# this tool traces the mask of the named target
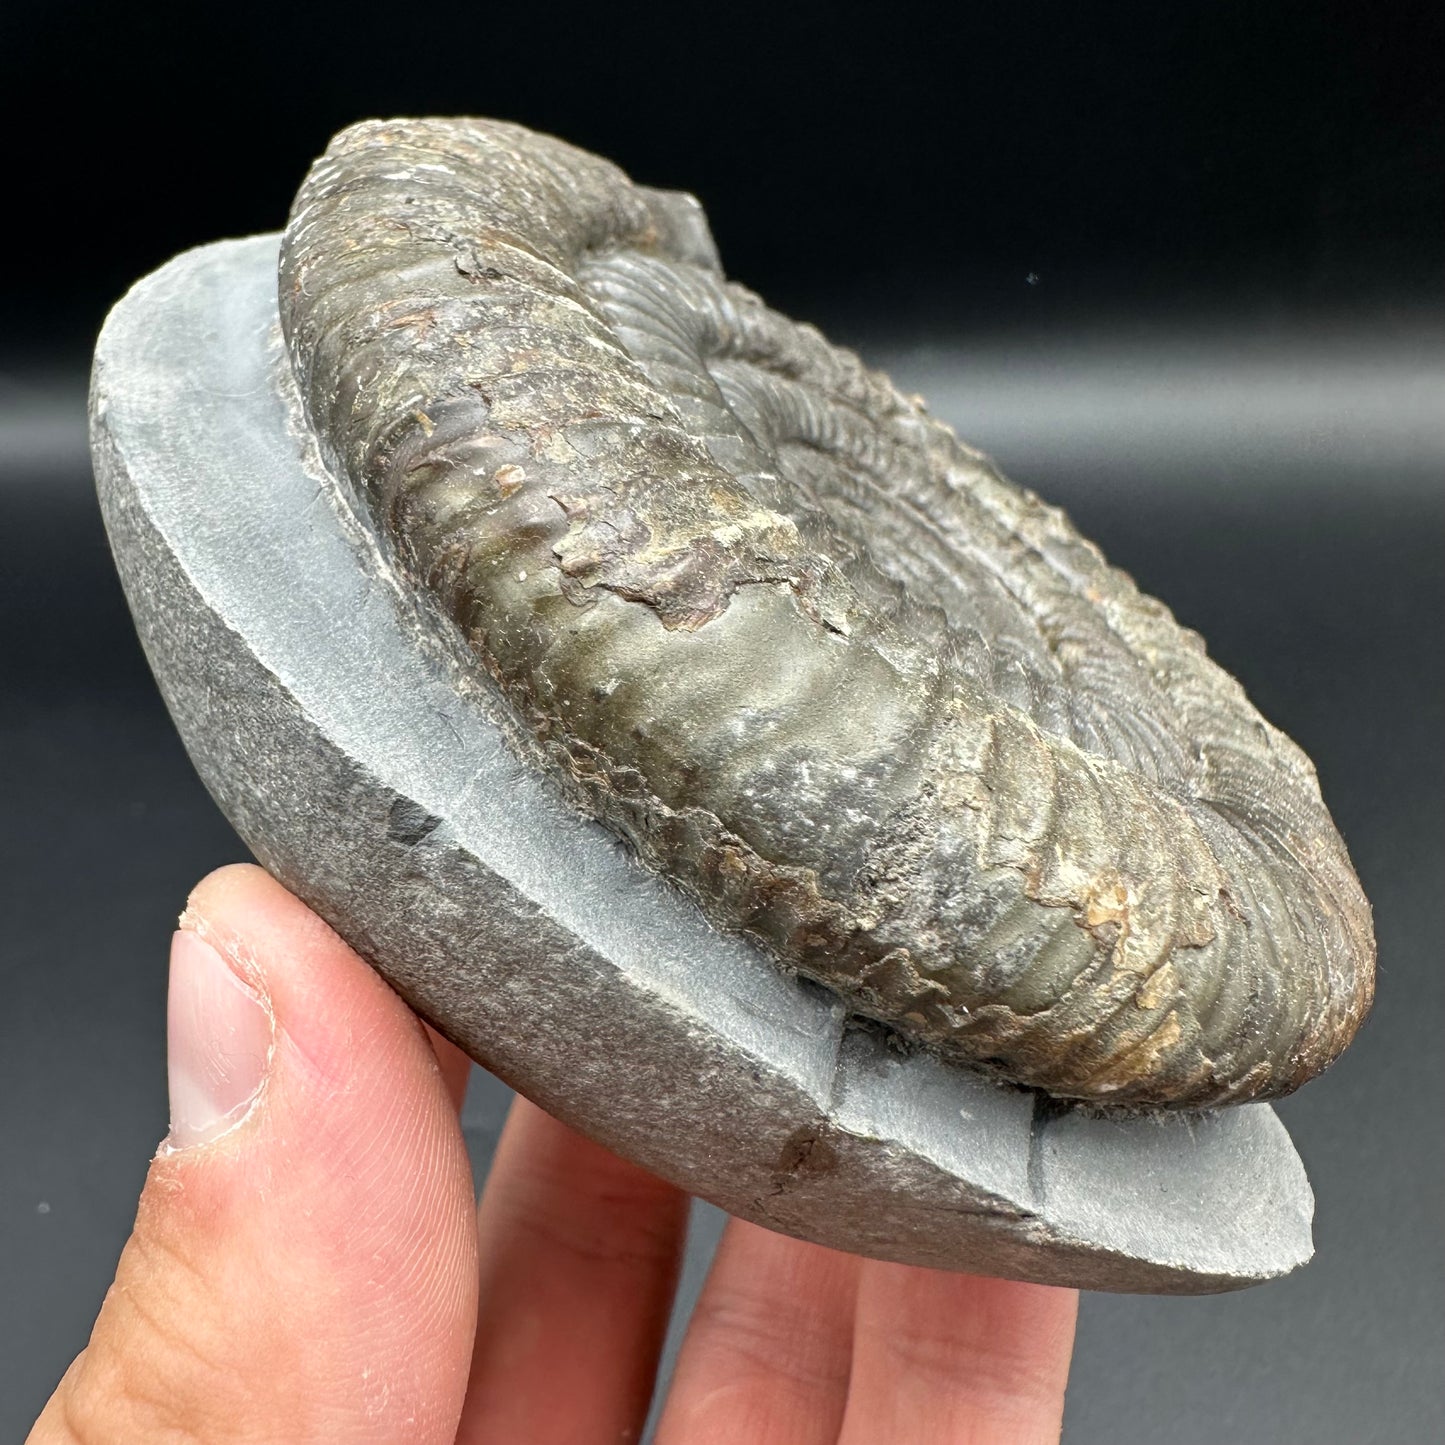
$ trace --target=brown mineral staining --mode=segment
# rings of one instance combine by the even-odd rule
[[[696,201],[635,186],[610,163],[519,127],[487,121],[411,120],[359,125],[338,136],[299,192],[282,251],[281,314],[306,410],[331,464],[364,501],[398,567],[450,619],[558,784],[700,902],[705,913],[921,1045],[1062,1097],[1137,1108],[1201,1107],[1287,1093],[1334,1059],[1370,1006],[1374,949],[1369,910],[1303,753],[1259,716],[1191,634],[1033,495],[1017,488],[881,376],[724,278]]]
[[[838,1163],[836,1149],[816,1133],[805,1129],[797,1129],[784,1141],[774,1172],[780,1182],[792,1180],[802,1175],[824,1175],[834,1172]]]

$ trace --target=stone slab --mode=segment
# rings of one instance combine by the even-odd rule
[[[1311,1256],[1312,1192],[1284,1128],[1266,1104],[1202,1115],[1122,1120],[1087,1116],[895,1046],[878,1030],[858,1026],[826,991],[787,975],[741,940],[720,935],[675,888],[644,871],[608,832],[575,814],[547,780],[524,767],[508,748],[495,706],[428,629],[302,435],[280,346],[274,297],[277,236],[260,236],[186,252],[137,285],[111,314],[96,349],[91,440],[100,497],[121,578],[152,668],[195,765],[221,807],[263,864],[324,917],[419,1011],[509,1084],[580,1131],[727,1211],[800,1237],[879,1258],[1085,1288],[1172,1293],[1227,1291],[1286,1274]]]

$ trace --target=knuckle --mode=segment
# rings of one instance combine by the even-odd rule
[[[160,1233],[139,1227],[126,1246],[115,1282],[107,1293],[90,1345],[68,1373],[58,1393],[59,1416],[73,1445],[111,1445],[132,1440],[164,1445],[213,1445],[227,1435],[223,1403],[236,1393],[233,1363],[216,1359],[211,1352],[213,1333],[195,1326],[212,1312],[194,1308],[205,1284],[195,1267]]]
[[[833,1388],[847,1379],[848,1353],[825,1348],[833,1326],[815,1319],[809,1312],[779,1308],[777,1299],[755,1290],[718,1288],[705,1290],[694,1312],[692,1328],[709,1340],[709,1348],[725,1359],[731,1373],[759,1378],[785,1378],[800,1386]]]
[[[941,1395],[966,1395],[976,1408],[994,1417],[1010,1417],[1034,1411],[1056,1391],[1054,1373],[1041,1359],[1032,1344],[1015,1348],[998,1338],[985,1343],[973,1339],[962,1341],[947,1331],[902,1327],[891,1330],[885,1344],[892,1366],[930,1393]]]

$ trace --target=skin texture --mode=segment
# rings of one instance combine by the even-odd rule
[[[1259,716],[1191,634],[1077,535],[1062,514],[1017,488],[879,375],[722,277],[699,207],[688,197],[636,187],[612,165],[558,141],[493,121],[368,122],[340,134],[299,191],[283,246],[279,308],[305,407],[325,454],[377,527],[397,566],[437,609],[510,705],[519,749],[697,900],[715,925],[748,934],[785,966],[818,979],[911,1040],[1056,1096],[1130,1108],[1196,1108],[1288,1093],[1338,1056],[1370,1006],[1375,955],[1370,913],[1305,755]]]
[[[457,1115],[470,1065],[455,1049],[427,1031],[380,979],[315,916],[258,869],[235,866],[211,876],[192,894],[182,928],[211,941],[216,969],[228,970],[264,1011],[274,1043],[252,1081],[253,1097],[218,1135],[181,1144],[175,1131],[151,1164],[134,1227],[87,1347],[64,1377],[29,1438],[32,1445],[114,1445],[118,1442],[469,1445],[498,1440],[547,1445],[638,1440],[648,1408],[686,1221],[686,1198],[521,1101],[514,1106],[477,1211]],[[1076,1292],[881,1264],[825,1250],[735,1222],[729,1226],[688,1332],[657,1438],[666,1445],[806,1445],[898,1439],[920,1444],[1057,1441],[1075,1317]],[[177,1009],[192,951],[177,949],[172,967],[172,1062],[223,1057],[233,1031],[207,1007]]]

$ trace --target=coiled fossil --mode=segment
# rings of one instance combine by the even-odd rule
[[[1192,634],[1076,533],[1063,514],[1013,485],[884,377],[723,277],[699,206],[688,196],[639,188],[609,162],[514,125],[480,120],[404,120],[360,124],[338,135],[299,190],[282,248],[280,314],[306,411],[330,464],[363,501],[401,572],[453,620],[539,758],[573,798],[694,897],[716,926],[748,934],[784,965],[839,991],[852,1009],[946,1055],[1061,1097],[1136,1108],[1203,1107],[1289,1093],[1340,1053],[1370,1006],[1374,949],[1369,909],[1303,752],[1261,718]]]

